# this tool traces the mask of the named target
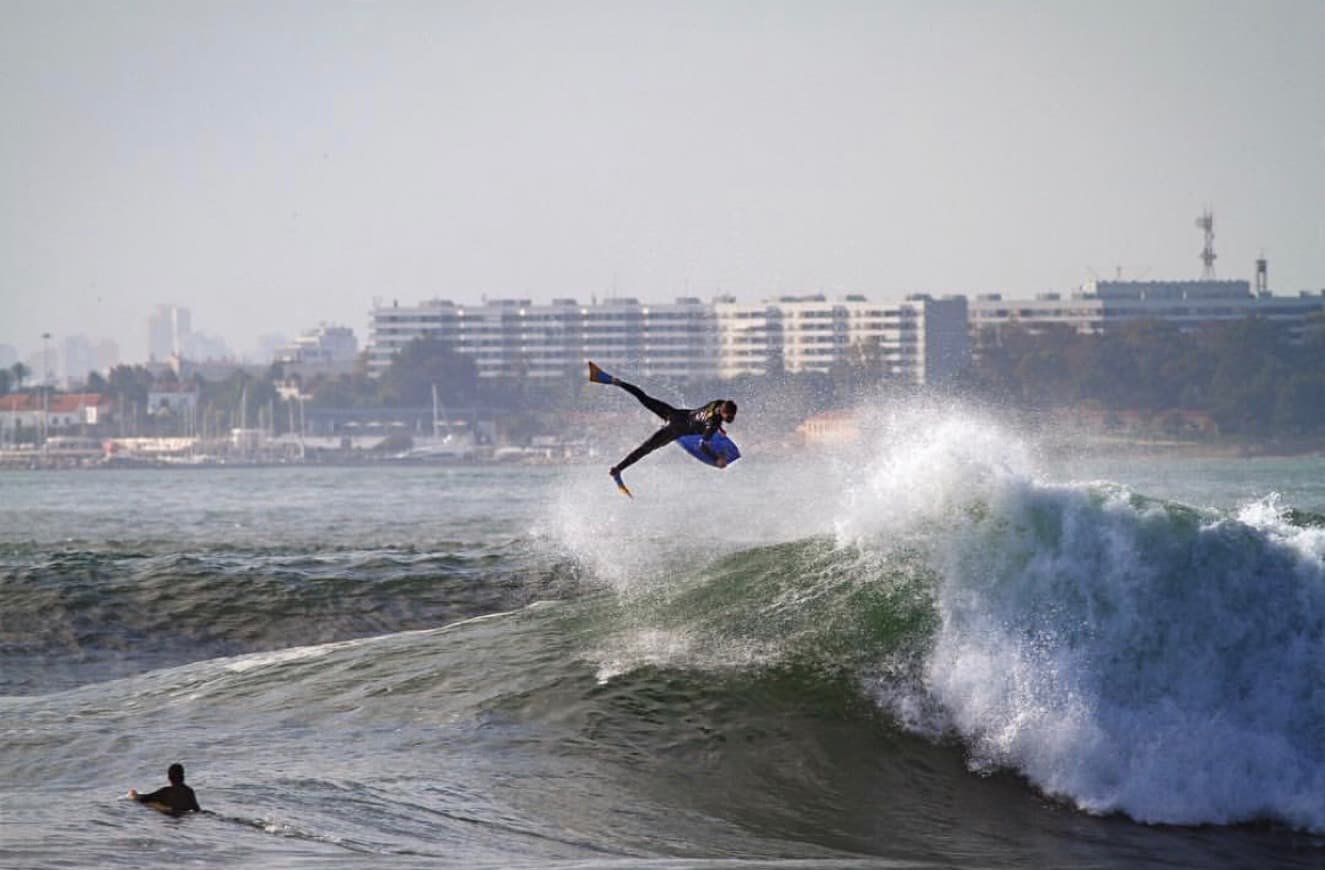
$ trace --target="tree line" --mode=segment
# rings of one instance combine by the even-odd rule
[[[1286,324],[1258,318],[1206,323],[1187,331],[1168,321],[1134,320],[1103,334],[1079,334],[1067,326],[1031,331],[1017,327],[983,331],[975,336],[975,362],[964,378],[965,387],[986,396],[1000,397],[1022,407],[1051,408],[1091,405],[1107,410],[1158,413],[1180,409],[1207,411],[1221,434],[1257,436],[1325,433],[1325,313],[1308,320],[1296,336]]]

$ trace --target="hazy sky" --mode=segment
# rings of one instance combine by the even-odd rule
[[[126,362],[146,358],[148,313],[163,301],[191,307],[193,327],[251,355],[259,333],[296,333],[324,321],[350,325],[364,342],[373,299],[528,297],[634,295],[650,301],[726,292],[751,302],[775,293],[858,292],[883,300],[913,292],[1030,294],[1074,288],[1094,275],[1183,279],[1199,277],[1201,237],[1193,222],[1206,205],[1215,209],[1219,277],[1251,279],[1256,255],[1269,256],[1271,287],[1282,294],[1325,287],[1325,1],[1228,2],[823,2],[274,2],[0,1],[0,342],[33,353],[45,332],[115,338]]]

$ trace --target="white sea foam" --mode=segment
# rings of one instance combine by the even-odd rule
[[[247,654],[229,659],[224,662],[225,669],[232,672],[242,673],[253,670],[298,661],[319,658],[339,649],[360,645],[365,641],[357,640],[344,641],[264,652]]]
[[[875,538],[910,531],[926,520],[943,517],[955,509],[963,509],[983,493],[996,493],[1005,481],[1027,479],[1034,466],[1032,454],[1023,440],[1011,437],[1006,430],[987,417],[926,402],[916,401],[883,405],[862,411],[863,445],[851,458],[851,465],[840,469],[844,480],[833,527],[841,541]]]
[[[931,424],[920,435],[887,441],[837,523],[842,534],[888,546],[903,529],[923,534],[941,578],[934,596],[940,622],[916,692],[880,692],[900,720],[922,731],[953,730],[967,743],[973,768],[1014,768],[1044,790],[1095,813],[1119,812],[1154,823],[1228,823],[1265,817],[1319,832],[1325,826],[1325,533],[1287,525],[1274,498],[1248,504],[1230,518],[1141,499],[1119,486],[1055,485],[1037,481],[1016,438],[960,417]]]
[[[748,461],[743,479],[729,471],[712,511],[686,509],[696,501],[687,472],[711,472],[664,460],[636,473],[641,497],[629,503],[602,481],[572,488],[547,522],[550,535],[627,600],[655,594],[731,543],[723,532],[736,528],[740,544],[793,541],[828,532],[840,543],[886,562],[900,545],[925,556],[939,577],[932,592],[938,626],[923,657],[908,674],[883,680],[877,696],[901,723],[919,733],[960,735],[975,770],[1010,769],[1091,813],[1121,812],[1144,822],[1198,824],[1270,818],[1319,833],[1325,825],[1325,529],[1293,527],[1273,494],[1244,504],[1231,514],[1164,503],[1110,482],[1053,483],[1041,478],[1034,443],[988,418],[927,401],[883,406],[863,415],[864,445],[834,462],[776,467]],[[605,642],[594,656],[602,680],[643,664],[736,668],[777,659],[777,646],[697,634],[688,626],[646,618]],[[784,592],[786,600],[815,598],[815,589]]]
[[[826,462],[786,464],[761,458],[757,453],[719,472],[682,455],[678,448],[665,448],[630,469],[625,478],[636,494],[632,500],[619,495],[601,467],[582,468],[557,495],[534,532],[587,569],[586,574],[626,596],[649,594],[727,553],[748,547],[790,540],[829,531],[832,516],[824,511],[823,494],[841,491],[842,470]]]

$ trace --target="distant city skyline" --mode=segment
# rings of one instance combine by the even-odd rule
[[[361,329],[326,321],[300,328],[294,336],[268,331],[264,324],[252,323],[254,351],[239,355],[221,338],[192,330],[191,312],[186,307],[161,304],[145,319],[145,350],[141,355],[125,354],[115,340],[81,333],[61,337],[49,333],[43,347],[23,358],[12,345],[0,343],[0,367],[8,368],[20,360],[29,367],[28,384],[48,377],[52,382],[78,381],[91,371],[102,371],[119,364],[135,365],[168,362],[174,354],[194,362],[228,361],[247,364],[271,363],[280,351],[296,346],[302,336],[328,328],[348,330],[358,342],[366,342],[372,332],[372,323]],[[375,313],[396,303],[408,308],[436,300],[482,310],[490,302],[526,298],[495,295],[484,300],[465,302],[433,294],[412,299],[376,300]],[[872,302],[890,301],[844,290],[836,295],[811,290],[800,294],[774,294],[739,302],[751,303],[818,296],[831,300],[855,299]],[[1070,298],[1079,291],[1090,295],[1095,279],[1078,288],[1024,296],[1006,295],[1006,300],[1021,300]],[[637,298],[644,306],[671,303],[675,297],[659,298],[636,297],[623,291],[617,298]],[[608,304],[615,297],[594,295],[589,298],[570,297],[581,305]],[[1251,282],[1245,279],[1220,279],[1215,282],[1230,285],[1242,284],[1244,292],[1251,293]],[[1315,291],[1302,291],[1302,296],[1325,296],[1325,286]],[[1156,282],[1122,277],[1117,280],[1142,285]],[[731,295],[714,294],[700,300],[708,303]],[[1195,279],[1179,279],[1176,284],[1201,284]],[[977,298],[985,294],[978,292],[952,295]],[[530,300],[533,305],[543,304],[546,300]]]
[[[1251,280],[1257,256],[1269,259],[1269,287],[1280,295],[1325,288],[1325,59],[1317,44],[1325,26],[1325,4],[1309,0],[1079,4],[1043,2],[594,2],[471,4],[131,0],[115,5],[7,0],[0,42],[0,106],[8,127],[0,151],[0,342],[23,360],[76,336],[115,342],[124,363],[147,359],[147,319],[160,303],[188,307],[198,333],[252,360],[276,333],[289,340],[322,322],[346,325],[365,341],[373,299],[494,298],[735,296],[745,302],[785,293],[858,293],[883,301],[914,293],[1064,293],[1096,277],[1195,279],[1201,274],[1199,214],[1214,211],[1218,276]]]

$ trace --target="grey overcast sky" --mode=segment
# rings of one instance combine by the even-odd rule
[[[869,2],[637,2],[449,2],[0,0],[0,341],[28,355],[41,347],[40,333],[115,338],[125,362],[145,360],[148,315],[158,302],[189,306],[194,330],[224,338],[238,354],[252,354],[260,333],[294,334],[325,321],[352,326],[363,343],[374,298],[410,304],[429,298],[636,296],[651,301],[723,292],[751,302],[778,293],[855,292],[890,300],[911,292],[1032,294],[1074,288],[1092,277],[1198,278],[1201,209],[1215,210],[1219,277],[1249,279],[1263,250],[1276,293],[1325,288],[1325,4],[1322,0]]]

